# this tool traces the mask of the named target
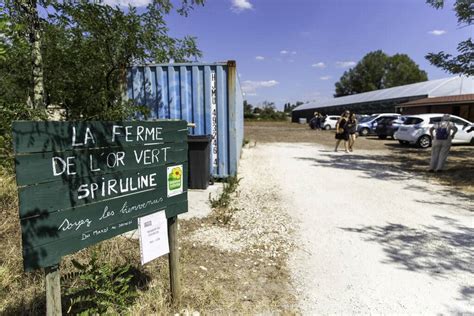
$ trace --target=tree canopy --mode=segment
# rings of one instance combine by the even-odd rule
[[[436,53],[429,53],[424,57],[433,65],[443,69],[449,73],[472,76],[474,75],[474,43],[470,36],[468,39],[459,43],[457,47],[458,55],[454,56],[443,51]],[[474,4],[472,0],[456,0],[454,3],[453,8],[456,13],[458,24],[462,27],[471,27],[474,21]],[[443,0],[425,0],[428,4],[437,9],[440,9],[444,7],[445,1]]]
[[[126,67],[135,63],[152,62],[159,63],[173,61],[180,62],[194,60],[201,56],[194,37],[188,36],[180,39],[169,36],[165,17],[173,8],[170,0],[155,0],[143,11],[131,6],[126,9],[87,1],[29,1],[42,8],[39,18],[41,34],[41,46],[42,64],[44,79],[45,103],[61,106],[67,110],[69,119],[111,119],[124,117],[137,110],[122,98]],[[33,48],[28,38],[28,29],[31,17],[21,8],[23,1],[6,1],[0,26],[5,39],[0,47],[0,70],[3,74],[0,79],[0,84],[5,87],[0,95],[0,103],[24,103],[32,96],[33,76],[31,70],[31,52]],[[201,5],[204,0],[182,0],[181,5],[177,10],[180,14],[186,15],[195,4]],[[8,33],[3,32],[3,20],[8,19],[10,26]]]
[[[344,73],[340,79],[335,85],[336,87],[334,96],[337,97],[365,92],[424,81],[428,80],[426,72],[420,69],[418,65],[406,54],[397,54],[390,56],[379,50],[366,54],[358,64]]]

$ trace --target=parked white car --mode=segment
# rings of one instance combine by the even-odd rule
[[[336,128],[336,124],[340,116],[336,115],[328,115],[325,120],[323,125],[323,129],[327,130],[334,129]]]
[[[439,122],[442,118],[443,114],[422,114],[418,115],[411,115],[407,116],[404,122],[393,136],[402,144],[415,144],[422,148],[427,148],[431,146],[432,141],[429,130],[435,122]],[[474,143],[474,132],[468,132],[473,123],[457,116],[451,115],[450,119],[456,126],[458,130],[452,142],[453,144]]]

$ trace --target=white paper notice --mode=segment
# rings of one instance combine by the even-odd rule
[[[164,210],[139,218],[138,217],[139,237],[140,241],[141,263],[143,265],[161,256],[169,253],[169,247],[167,229],[167,221],[165,211]]]

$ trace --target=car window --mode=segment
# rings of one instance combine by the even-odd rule
[[[331,117],[330,120],[338,120],[338,118],[336,117]]]
[[[381,122],[382,123],[387,124],[392,122],[397,118],[395,117],[388,117],[384,118]]]
[[[416,117],[407,117],[404,122],[403,124],[406,125],[412,125],[421,123],[423,120],[423,119]]]
[[[362,118],[360,121],[360,123],[368,122],[373,120],[373,119],[377,117],[377,115],[373,115],[371,116]]]
[[[439,117],[434,117],[430,118],[430,124],[433,124],[441,121],[442,117],[441,116]]]
[[[461,125],[463,126],[468,123],[460,119],[451,117],[450,120],[452,122],[455,124]]]

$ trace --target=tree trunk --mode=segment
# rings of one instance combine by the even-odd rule
[[[32,68],[33,80],[33,107],[37,109],[45,108],[44,96],[43,71],[43,63],[41,51],[41,26],[37,8],[37,0],[29,0],[25,1],[22,1],[22,6],[25,12],[27,18],[29,31],[29,39],[31,47]]]

